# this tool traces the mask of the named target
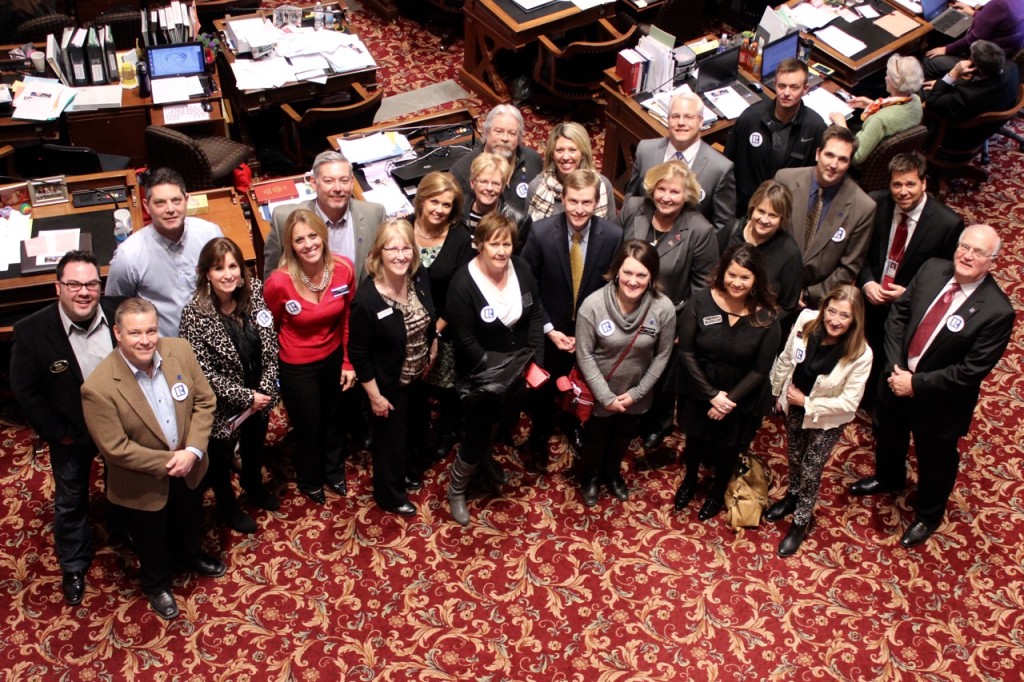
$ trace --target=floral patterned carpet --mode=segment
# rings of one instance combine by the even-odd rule
[[[31,434],[9,403],[3,410],[10,424],[0,434],[0,680],[603,680],[1020,680],[1024,665],[1024,414],[1021,331],[1018,326],[1009,351],[986,383],[972,435],[962,443],[963,468],[946,521],[931,542],[908,551],[896,543],[911,514],[906,497],[850,498],[845,485],[872,471],[871,436],[863,422],[850,425],[825,473],[815,528],[797,556],[782,560],[774,554],[786,525],[731,532],[719,517],[705,524],[696,520],[696,504],[680,515],[670,511],[679,468],[637,472],[633,456],[627,461],[631,500],[621,504],[605,494],[592,510],[582,506],[566,445],[554,444],[552,474],[526,473],[512,450],[501,451],[513,479],[501,496],[476,497],[468,529],[450,522],[444,498],[448,462],[428,472],[424,489],[411,495],[421,514],[409,519],[385,514],[373,505],[366,453],[349,463],[350,496],[316,508],[295,493],[277,419],[270,450],[271,477],[283,496],[280,513],[261,513],[257,535],[242,536],[212,525],[206,543],[230,568],[220,580],[181,576],[174,589],[183,613],[169,624],[152,613],[138,588],[134,555],[109,541],[102,526],[103,495],[97,482],[93,495],[97,551],[83,604],[68,608],[60,596],[60,573],[52,546],[52,484],[47,453],[33,454]],[[1023,298],[1024,155],[1002,138],[992,148],[993,181],[977,189],[955,187],[947,200],[970,221],[992,222],[1007,240],[996,274],[1019,309]],[[389,93],[454,77],[462,46],[438,54],[436,36],[405,20],[387,26],[360,12],[352,20],[379,58]],[[784,484],[783,436],[778,421],[768,421],[755,444],[776,474],[773,497]],[[528,109],[528,142],[539,147],[555,117]]]

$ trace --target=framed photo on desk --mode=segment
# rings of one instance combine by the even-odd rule
[[[68,202],[70,199],[66,182],[64,176],[55,176],[29,181],[28,188],[32,206],[36,207]]]

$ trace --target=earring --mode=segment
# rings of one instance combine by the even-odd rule
[[[208,296],[212,296],[212,286],[211,282],[207,279],[207,294]]]

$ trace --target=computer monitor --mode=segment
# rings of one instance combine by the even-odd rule
[[[203,45],[199,43],[182,43],[170,45],[152,46],[147,49],[148,66],[151,78],[155,78],[200,75],[205,73],[205,57]]]
[[[739,53],[741,47],[737,46],[711,56],[699,63],[696,91],[701,94],[727,85],[738,79]]]
[[[797,57],[799,46],[799,32],[794,32],[782,38],[766,45],[762,54],[762,66],[761,81],[766,82],[774,78],[778,66],[783,60]]]

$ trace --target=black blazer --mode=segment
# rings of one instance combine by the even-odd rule
[[[428,275],[431,294],[438,319],[445,319],[445,307],[449,286],[454,273],[472,259],[476,253],[472,246],[471,238],[465,226],[456,221],[450,227],[441,249],[430,267],[425,269]]]
[[[407,338],[403,315],[387,303],[374,284],[372,277],[368,275],[359,286],[353,299],[349,322],[348,356],[359,381],[364,383],[375,379],[381,393],[386,395],[398,385],[406,355]],[[417,295],[427,311],[430,320],[426,330],[428,347],[434,338],[436,314],[428,276],[424,268],[419,268],[413,278],[413,285]]]
[[[902,263],[895,277],[895,284],[906,287],[923,264],[932,258],[952,259],[960,234],[964,228],[964,220],[936,198],[929,195],[923,208],[919,222],[906,249]],[[892,231],[892,220],[897,207],[888,189],[870,193],[877,205],[871,241],[862,267],[857,278],[857,285],[861,288],[869,282],[881,283],[885,263],[888,257],[888,245]]]
[[[72,438],[77,446],[93,446],[84,420],[80,390],[83,380],[82,372],[61,321],[57,302],[15,323],[10,372],[12,389],[31,426],[41,438],[51,444],[57,443],[66,437]],[[117,348],[113,330],[116,309],[124,297],[102,297],[99,303],[109,325],[112,345]]]
[[[596,216],[592,218],[589,231],[586,255],[581,283],[575,307],[572,298],[572,277],[569,256],[569,228],[566,215],[562,213],[536,222],[521,255],[522,259],[527,262],[540,291],[541,312],[543,325],[551,323],[556,330],[571,336],[575,336],[575,320],[579,307],[586,298],[605,284],[603,277],[613,259],[622,240],[622,229],[616,224]]]
[[[544,356],[544,341],[539,292],[528,265],[518,257],[513,256],[511,262],[519,282],[523,300],[523,314],[511,329],[497,320],[487,321],[482,320],[482,311],[489,305],[470,274],[468,265],[457,272],[452,280],[447,303],[448,322],[451,330],[455,348],[457,371],[460,377],[472,371],[488,351],[510,352],[523,348],[532,348],[535,353],[535,363],[543,366]]]
[[[913,430],[926,429],[939,438],[957,438],[967,434],[980,390],[980,385],[1001,357],[1009,342],[1016,315],[1007,296],[989,274],[955,312],[964,320],[963,327],[955,333],[944,326],[919,360],[912,381],[913,393],[910,417]],[[909,344],[930,305],[953,275],[953,263],[940,259],[931,259],[921,267],[903,295],[892,305],[886,325],[884,377],[891,373],[895,364],[906,370]],[[886,409],[900,401],[889,392],[881,390],[879,409]]]

